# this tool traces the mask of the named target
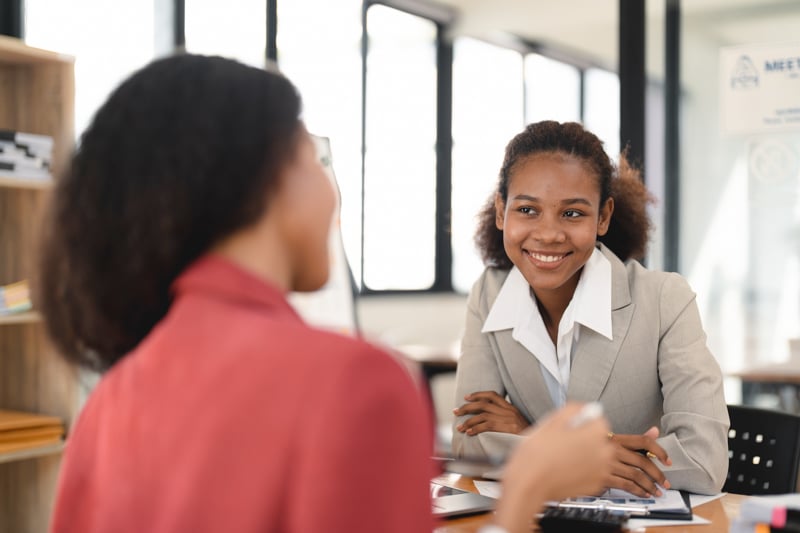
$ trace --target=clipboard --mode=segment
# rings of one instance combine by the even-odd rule
[[[679,494],[684,504],[683,508],[653,509],[646,503],[617,502],[615,498],[593,497],[585,497],[557,502],[551,502],[552,506],[564,508],[577,508],[602,510],[625,515],[631,518],[639,518],[688,521],[693,520],[693,514],[691,506],[689,492],[680,489]]]
[[[690,500],[690,496],[688,492],[680,489],[680,494],[686,506],[686,510],[658,510],[650,511],[644,516],[649,519],[685,520],[689,521],[693,519],[693,514]]]

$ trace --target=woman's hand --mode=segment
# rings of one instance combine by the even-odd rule
[[[473,415],[455,428],[456,430],[471,436],[488,431],[518,434],[530,425],[518,409],[494,391],[481,391],[465,395],[466,403],[452,411],[455,416]]]
[[[611,473],[611,469],[614,447],[607,437],[608,425],[602,416],[574,428],[573,420],[583,406],[576,404],[569,404],[538,423],[517,446],[503,469],[503,495],[499,502],[494,521],[511,532],[531,532],[531,521],[547,501],[600,492]]]
[[[658,427],[652,427],[642,435],[625,435],[609,433],[609,439],[614,445],[614,457],[612,461],[612,472],[607,482],[607,487],[622,489],[641,497],[659,496],[662,494],[656,484],[668,489],[670,485],[664,474],[655,463],[653,459],[658,459],[662,464],[668,466],[672,464],[666,452],[655,440],[659,434]]]

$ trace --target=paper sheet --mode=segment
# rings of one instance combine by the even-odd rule
[[[703,525],[711,523],[707,519],[694,515],[692,521],[682,520],[660,520],[634,518],[629,519],[627,527],[632,532],[648,527],[657,526],[666,527],[670,526]],[[475,480],[474,483],[476,488],[480,494],[494,498],[499,498],[502,493],[502,487],[500,482],[492,481]],[[713,495],[708,495],[690,494],[690,500],[693,509],[701,505],[720,498],[727,493],[720,493]]]

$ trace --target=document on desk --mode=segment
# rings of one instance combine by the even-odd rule
[[[600,506],[618,508],[622,510],[630,510],[634,515],[637,511],[644,513],[663,512],[686,513],[691,511],[691,507],[685,501],[680,491],[676,490],[669,490],[661,488],[662,495],[644,498],[619,489],[609,489],[598,496],[585,496],[564,500],[560,505],[576,504],[576,506],[584,506],[591,507]]]

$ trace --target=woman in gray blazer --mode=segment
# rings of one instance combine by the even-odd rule
[[[618,169],[604,152],[601,140],[578,124],[547,121],[530,125],[508,144],[496,192],[482,211],[476,240],[487,268],[471,290],[458,370],[453,445],[455,455],[502,458],[517,439],[516,435],[555,408],[572,401],[601,401],[614,433],[608,433],[616,451],[607,485],[643,496],[660,493],[659,486],[713,494],[721,489],[728,469],[727,432],[729,425],[720,369],[706,342],[693,291],[678,274],[646,270],[636,260],[644,255],[650,228],[646,207],[651,198],[635,169],[621,155]]]

